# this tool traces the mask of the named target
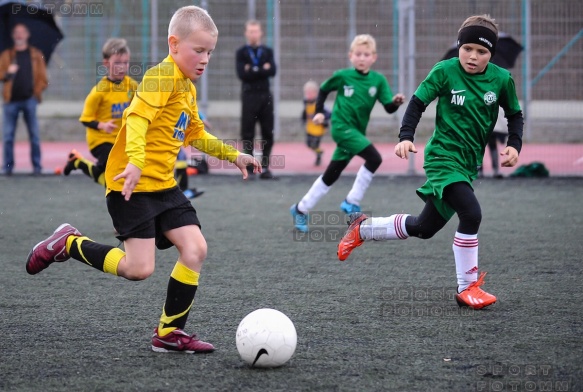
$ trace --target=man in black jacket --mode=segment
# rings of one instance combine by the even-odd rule
[[[245,25],[245,36],[247,44],[237,50],[236,55],[236,68],[238,77],[242,80],[242,101],[241,134],[244,152],[253,155],[255,131],[255,125],[259,121],[261,131],[262,163],[263,170],[260,176],[261,179],[274,179],[273,175],[269,169],[269,160],[274,140],[273,134],[274,122],[273,99],[270,89],[269,78],[276,75],[276,65],[274,61],[273,50],[261,43],[263,33],[260,23],[256,20],[248,20]]]

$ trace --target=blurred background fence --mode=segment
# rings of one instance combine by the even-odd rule
[[[245,20],[253,17],[263,22],[266,43],[275,48],[278,61],[278,76],[273,82],[277,107],[278,121],[276,133],[279,140],[303,140],[303,131],[299,120],[303,85],[309,78],[321,83],[336,69],[348,66],[347,52],[349,43],[355,34],[370,33],[377,38],[379,60],[374,67],[386,76],[394,92],[401,91],[409,96],[433,66],[455,42],[459,26],[468,15],[488,13],[497,20],[500,30],[511,35],[525,47],[512,71],[528,122],[526,138],[529,143],[583,143],[583,0],[280,0],[215,0],[191,1],[169,0],[70,1],[28,2],[42,5],[51,4],[65,37],[56,50],[49,67],[50,86],[46,93],[45,115],[54,114],[62,118],[69,116],[67,109],[79,110],[86,95],[98,78],[97,68],[101,61],[101,45],[111,36],[127,38],[132,52],[130,75],[139,80],[147,66],[160,60],[167,55],[166,35],[169,18],[178,7],[191,4],[200,5],[208,9],[219,29],[219,41],[204,81],[198,85],[200,104],[215,125],[219,136],[235,138],[238,134],[240,83],[235,74],[235,50],[244,43],[243,32]],[[380,108],[375,109],[369,131],[372,140],[395,141],[402,108],[396,115],[389,116]],[[431,107],[420,125],[420,139],[430,135],[433,119]],[[50,131],[53,138],[69,133],[63,123],[58,135]],[[82,135],[77,124],[75,132]]]

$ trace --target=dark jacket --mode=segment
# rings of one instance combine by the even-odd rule
[[[276,72],[276,66],[272,49],[261,44],[255,51],[251,52],[251,48],[248,44],[236,50],[236,66],[237,74],[242,83],[242,91],[247,92],[247,91],[270,92],[269,78],[275,76]],[[267,70],[262,67],[268,62],[271,67]]]

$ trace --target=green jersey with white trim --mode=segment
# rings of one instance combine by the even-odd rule
[[[489,62],[483,74],[469,74],[464,71],[457,57],[436,64],[425,79],[416,90],[415,95],[426,105],[438,98],[434,133],[425,147],[425,166],[438,159],[442,165],[444,160],[453,161],[456,166],[463,168],[471,173],[476,171],[478,166],[481,166],[488,139],[496,123],[500,106],[507,116],[515,114],[521,110],[516,93],[514,82],[509,71]]]
[[[337,70],[332,76],[321,85],[321,89],[326,92],[337,91],[331,119],[331,134],[348,129],[355,129],[364,134],[366,130],[370,117],[371,112],[377,100],[384,105],[392,102],[393,95],[389,85],[385,77],[378,72],[371,70],[366,74],[362,74],[353,68]]]

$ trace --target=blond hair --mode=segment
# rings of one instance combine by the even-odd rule
[[[196,6],[184,6],[186,7],[179,8],[173,15],[170,21],[168,29],[168,36],[174,35],[180,38],[184,38],[191,34],[194,30],[202,30],[207,32],[214,36],[218,36],[218,30],[214,22],[206,10]]]
[[[376,41],[373,36],[372,36],[368,34],[360,34],[362,35],[357,35],[353,40],[350,46],[350,51],[352,52],[355,48],[357,46],[366,46],[374,53],[376,53]]]
[[[498,39],[498,26],[494,18],[487,14],[481,15],[476,15],[468,17],[462,24],[458,32],[462,29],[466,27],[473,26],[481,26],[487,28],[493,32]]]
[[[122,38],[109,38],[104,44],[102,48],[102,54],[104,59],[108,59],[112,56],[118,54],[131,54],[126,40]]]
[[[313,80],[309,80],[304,84],[303,89],[304,92],[310,89],[317,90],[319,90],[320,86]]]

